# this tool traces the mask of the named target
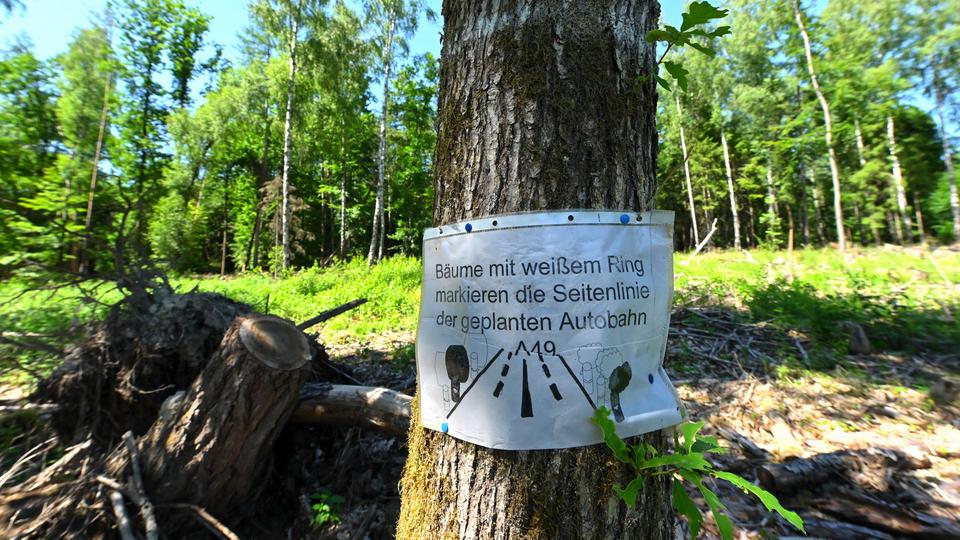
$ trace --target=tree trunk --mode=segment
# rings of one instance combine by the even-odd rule
[[[386,148],[387,119],[389,95],[389,85],[391,72],[393,37],[395,25],[395,16],[391,16],[389,24],[387,38],[383,53],[384,59],[384,78],[382,96],[382,106],[379,130],[378,169],[378,178],[371,241],[368,256],[368,265],[372,265],[379,261],[383,254],[384,231],[385,229],[384,214]]]
[[[798,0],[793,0],[793,8],[796,22],[803,40],[808,71],[812,85],[822,109],[825,123],[825,141],[827,145],[833,185],[834,197],[834,209],[839,250],[844,253],[846,247],[846,238],[844,230],[839,167],[835,150],[833,145],[832,118],[828,102],[819,84],[813,62],[813,56],[809,37],[804,24],[802,14]]]
[[[886,121],[889,153],[892,167],[892,174],[899,214],[905,230],[905,235],[906,240],[912,242],[913,238],[912,223],[908,212],[906,195],[901,166],[896,148],[895,127],[894,120],[892,114],[888,113]]]
[[[81,275],[85,275],[90,271],[89,254],[89,243],[92,231],[94,200],[98,176],[98,172],[109,109],[109,101],[112,73],[107,76],[104,86],[104,96],[99,125],[97,141],[95,147],[91,177],[88,193],[87,207],[86,209],[84,235],[82,243],[81,258],[78,270]]]
[[[659,4],[653,0],[631,0],[599,8],[593,2],[525,1],[505,4],[444,2],[444,32],[438,112],[438,134],[435,169],[437,176],[434,224],[490,214],[564,208],[651,210],[656,190],[655,69],[654,47],[643,38],[657,23]],[[409,441],[409,454],[401,485],[402,499],[397,538],[672,538],[673,521],[668,483],[661,477],[647,481],[636,509],[630,510],[613,496],[612,483],[627,481],[628,473],[603,446],[541,451],[507,451],[486,449],[422,427],[415,407]],[[668,438],[660,431],[641,437],[662,450]]]
[[[862,169],[866,165],[865,154],[865,147],[860,124],[859,116],[855,116],[854,121],[856,145],[857,149],[859,163]]]
[[[943,149],[943,155],[948,174],[950,190],[950,204],[952,212],[954,241],[960,241],[960,195],[958,195],[957,178],[953,160],[952,147],[946,133],[943,110],[946,98],[946,91],[940,78],[936,60],[934,61],[933,74],[936,106],[939,120],[938,128]]]
[[[340,165],[340,219],[339,242],[339,257],[343,260],[346,256],[346,227],[347,223],[346,210],[346,160],[344,139],[345,135],[341,132],[340,151],[341,160]],[[344,125],[343,129],[346,129]]]
[[[922,211],[921,209],[919,197],[916,191],[912,192],[914,207],[917,223],[917,232],[921,243],[926,243],[926,237]]]
[[[815,218],[817,227],[817,231],[820,242],[826,242],[825,226],[821,209],[822,204],[820,196],[820,192],[816,183],[815,173],[812,166],[807,168],[809,180],[811,186],[815,212]]]
[[[734,238],[734,249],[739,251],[741,249],[740,228],[737,204],[734,188],[733,176],[726,136],[725,135],[725,130],[721,124],[721,141],[723,149],[727,180],[731,209]]]
[[[766,170],[766,178],[768,211],[772,216],[777,217],[779,216],[779,207],[777,191],[773,181],[773,175],[772,166],[768,159]]]
[[[291,256],[289,228],[290,224],[290,207],[289,203],[290,181],[290,165],[292,149],[292,116],[294,96],[294,86],[296,71],[296,53],[299,25],[299,10],[300,4],[298,1],[296,11],[290,14],[289,70],[287,85],[287,100],[285,114],[282,183],[281,209],[282,269],[289,267]]]
[[[811,239],[809,223],[808,198],[808,188],[807,183],[801,179],[801,207],[800,205],[803,237],[804,246],[809,246],[811,242]]]
[[[217,352],[183,398],[172,403],[140,440],[139,449],[143,459],[143,481],[153,504],[159,507],[169,503],[188,503],[200,506],[215,516],[226,517],[252,494],[262,481],[274,442],[298,404],[300,390],[309,371],[310,348],[304,335],[289,322],[273,317],[257,315],[236,319],[227,332]],[[121,478],[127,459],[112,459],[108,469],[109,477]],[[165,532],[171,535],[171,518],[165,519]]]
[[[695,203],[693,195],[691,177],[689,166],[687,147],[685,141],[685,134],[682,119],[682,110],[679,95],[679,91],[675,89],[675,102],[677,110],[681,145],[686,182],[691,223],[694,241],[694,246],[699,245],[700,240],[695,209]]]

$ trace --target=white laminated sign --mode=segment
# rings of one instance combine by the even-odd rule
[[[566,448],[601,443],[603,434],[590,420],[598,407],[608,408],[622,438],[673,426],[681,421],[678,397],[662,366],[673,294],[672,240],[673,212],[658,211],[638,213],[583,211],[498,215],[426,229],[423,241],[423,288],[416,350],[422,425],[485,447],[514,450]]]

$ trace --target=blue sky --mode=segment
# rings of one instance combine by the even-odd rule
[[[18,9],[11,15],[0,15],[0,47],[6,49],[19,37],[26,37],[34,46],[35,53],[42,58],[50,58],[65,51],[70,40],[77,29],[90,26],[104,8],[106,0],[27,0],[25,9]],[[226,0],[212,1],[196,1],[201,10],[212,17],[210,35],[211,41],[224,45],[226,56],[233,61],[237,58],[238,34],[247,26],[248,18],[245,3]],[[439,39],[442,23],[439,16],[441,0],[427,0],[427,4],[439,15],[434,22],[423,20],[417,33],[411,41],[411,52],[415,54],[430,52],[439,55],[440,44]],[[675,23],[679,23],[682,3],[675,0],[665,0],[663,10],[665,20]],[[361,2],[355,0],[347,3],[357,5]]]

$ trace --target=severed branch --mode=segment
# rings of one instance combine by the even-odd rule
[[[222,538],[229,540],[240,540],[239,536],[208,512],[199,506],[192,504],[173,503],[160,505],[165,508],[172,508],[185,509],[193,511],[204,526]]]
[[[119,490],[111,490],[108,495],[119,530],[120,534],[122,540],[135,540],[136,538],[133,532],[129,515],[127,514],[123,497]]]
[[[317,384],[307,384],[301,393],[299,405],[289,420],[296,423],[346,424],[360,424],[393,435],[402,436],[408,431],[410,421],[412,397],[386,388],[363,386]]]
[[[338,315],[355,308],[367,302],[366,298],[360,298],[323,312],[312,318],[295,326],[300,330],[303,331]]]
[[[140,464],[139,454],[136,441],[131,431],[127,431],[123,437],[125,445],[130,457],[130,462],[133,473],[133,482],[134,488],[145,524],[145,533],[148,540],[159,540],[159,531],[153,506],[147,497],[143,482]]]

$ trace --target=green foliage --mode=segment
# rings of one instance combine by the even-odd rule
[[[693,40],[697,38],[708,40],[722,37],[731,33],[730,26],[722,26],[709,30],[705,27],[713,21],[727,16],[728,11],[720,9],[706,1],[699,2],[695,1],[688,6],[687,11],[682,16],[683,22],[679,29],[670,25],[648,32],[646,39],[648,43],[662,43],[667,46],[658,63],[662,63],[670,75],[676,80],[678,85],[683,91],[687,91],[689,72],[678,62],[662,61],[669,51],[675,47],[689,46],[711,57],[716,56],[716,50],[702,42]],[[670,91],[672,87],[667,80],[658,75],[656,80],[665,90]]]
[[[704,498],[713,516],[723,540],[733,540],[733,521],[725,514],[726,507],[715,493],[704,483],[704,478],[722,479],[757,497],[769,511],[777,513],[795,528],[804,533],[803,522],[799,515],[783,507],[774,495],[735,474],[715,469],[705,457],[710,453],[725,453],[726,449],[720,446],[716,438],[699,434],[704,423],[685,422],[678,427],[683,439],[675,435],[674,453],[659,454],[653,446],[646,443],[631,445],[620,439],[616,432],[616,425],[610,418],[610,411],[601,406],[590,420],[600,428],[605,442],[618,460],[631,466],[636,476],[624,489],[617,485],[612,487],[616,495],[630,507],[634,507],[639,493],[648,477],[666,475],[672,478],[673,486],[673,504],[675,509],[687,518],[691,526],[691,538],[696,538],[702,528],[703,516],[686,492],[681,481],[686,481],[695,486]]]
[[[338,514],[340,507],[345,500],[342,496],[336,495],[328,490],[322,490],[321,492],[312,494],[310,496],[311,501],[315,501],[310,505],[314,513],[311,524],[315,527],[322,527],[326,525],[336,524],[340,522],[340,518]]]

